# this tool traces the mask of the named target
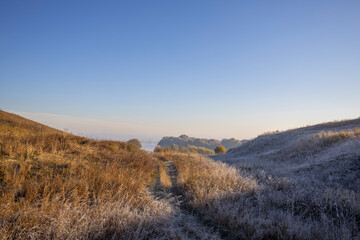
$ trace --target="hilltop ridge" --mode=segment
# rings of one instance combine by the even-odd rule
[[[318,124],[310,126],[293,129],[281,132],[267,133],[260,135],[254,139],[245,143],[240,146],[236,148],[231,149],[226,156],[227,158],[233,156],[244,156],[248,154],[257,155],[265,155],[288,148],[295,144],[297,144],[302,141],[310,140],[310,139],[318,134],[328,132],[336,133],[350,131],[360,127],[360,118],[355,119]]]
[[[158,145],[162,147],[170,147],[174,144],[178,145],[179,148],[189,146],[189,145],[198,147],[202,147],[213,150],[217,145],[222,145],[227,149],[238,147],[243,143],[247,141],[248,140],[238,140],[234,138],[226,139],[219,140],[213,139],[200,138],[190,137],[184,134],[177,137],[164,137],[159,141]]]
[[[22,133],[30,133],[45,132],[60,133],[61,131],[51,127],[42,124],[25,118],[18,115],[1,110],[0,111],[0,131],[7,132],[14,132],[14,130],[18,130],[15,132]]]

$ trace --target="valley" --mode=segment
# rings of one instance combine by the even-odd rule
[[[88,139],[54,129],[1,110],[0,115],[0,239],[7,239],[358,239],[360,235],[360,181],[360,119],[327,123],[281,132],[265,134],[246,142],[224,154],[207,156],[195,153],[183,153],[170,150],[155,152],[141,150],[130,144],[116,141]]]

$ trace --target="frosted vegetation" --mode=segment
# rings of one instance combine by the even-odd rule
[[[269,238],[292,239],[359,239],[360,209],[360,119],[348,121],[329,123],[272,134],[265,134],[233,150],[223,156],[214,156],[215,159],[225,162],[236,168],[240,173],[256,180],[258,188],[252,193],[235,193],[226,198],[220,198],[205,207],[204,216],[221,225],[241,239],[253,238],[264,239]]]
[[[98,141],[68,134],[5,112],[0,111],[0,239],[360,239],[360,119],[324,124],[277,133],[267,133],[232,150],[225,154],[208,157],[194,153],[175,151],[170,147],[153,153],[143,151],[133,144],[114,141]]]

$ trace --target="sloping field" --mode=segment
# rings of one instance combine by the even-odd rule
[[[225,200],[220,200],[211,208],[217,213],[211,216],[215,219],[236,219],[225,225],[243,238],[261,238],[273,237],[283,239],[359,239],[360,215],[360,119],[353,120],[328,123],[271,134],[264,134],[223,155],[212,157],[213,159],[224,162],[236,168],[239,172],[255,179],[258,185],[256,194],[238,197],[233,196]]]
[[[212,157],[215,159],[223,161],[241,169],[245,169],[253,174],[257,174],[261,172],[276,176],[284,176],[294,178],[298,181],[304,180],[339,188],[345,188],[359,192],[360,188],[359,162],[360,160],[360,119],[327,123],[296,129],[274,134],[264,134],[248,142],[237,148],[231,150],[225,155]]]
[[[263,135],[224,155],[214,157],[216,161],[200,155],[168,152],[148,153],[123,142],[88,139],[53,129],[6,112],[0,111],[0,239],[310,239],[360,239],[360,196],[359,192],[360,164],[360,142],[359,119],[343,122],[325,124],[274,134]]]
[[[175,207],[171,197],[167,198],[158,198],[152,190],[157,178],[161,179],[162,185],[168,185],[169,181],[164,171],[159,171],[152,156],[126,143],[114,141],[98,141],[77,136],[56,130],[7,112],[0,111],[0,239],[190,239],[200,235],[202,239],[215,239],[216,235],[206,232],[208,228],[199,226],[194,217],[182,215],[179,209]]]

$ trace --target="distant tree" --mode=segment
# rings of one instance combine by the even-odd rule
[[[225,154],[226,152],[226,148],[224,146],[220,145],[219,145],[215,147],[214,152],[217,154]]]
[[[142,148],[142,144],[141,143],[138,139],[134,138],[135,139],[131,139],[126,142],[128,143],[135,146],[136,147],[140,149]]]

